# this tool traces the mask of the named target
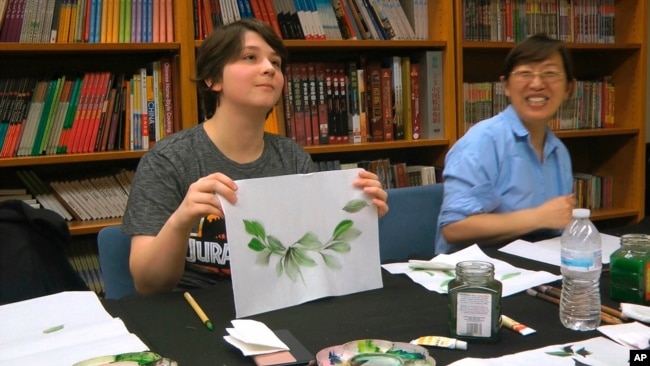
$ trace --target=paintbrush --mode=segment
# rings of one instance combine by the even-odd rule
[[[537,290],[542,292],[545,294],[555,297],[559,299],[561,297],[562,289],[547,285],[541,285],[536,287]],[[622,320],[629,320],[626,316],[622,314],[622,312],[607,306],[601,304],[601,311],[614,317],[618,318]]]
[[[560,306],[560,299],[532,289],[528,289],[526,292],[527,294],[555,304]],[[601,321],[606,324],[622,324],[623,322],[621,319],[601,311]]]

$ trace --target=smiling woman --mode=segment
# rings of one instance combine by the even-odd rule
[[[439,220],[439,233],[436,242],[436,254],[455,251],[469,244],[498,244],[529,234],[551,234],[564,228],[570,219],[575,203],[572,193],[572,173],[571,160],[567,149],[548,127],[548,123],[563,102],[571,96],[575,83],[570,55],[562,42],[543,35],[534,35],[514,47],[506,58],[501,80],[505,93],[511,104],[498,114],[475,125],[451,148],[446,158],[443,174],[444,184],[444,201]]]

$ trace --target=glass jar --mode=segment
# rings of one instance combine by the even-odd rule
[[[493,343],[498,341],[499,337],[502,288],[502,283],[494,278],[494,264],[483,261],[461,261],[456,266],[456,277],[450,281],[448,286],[449,306],[449,329],[452,337],[468,341],[476,341]]]
[[[611,254],[610,259],[610,297],[615,300],[646,305],[650,304],[650,289],[647,282],[649,278],[650,266],[650,235],[642,234],[626,234],[620,237],[620,248]]]

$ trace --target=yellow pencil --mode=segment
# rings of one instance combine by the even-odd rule
[[[213,326],[211,322],[207,316],[198,304],[190,294],[189,292],[185,292],[184,295],[185,298],[199,317],[209,330],[213,331]]]

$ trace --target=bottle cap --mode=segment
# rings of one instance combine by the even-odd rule
[[[460,340],[456,340],[456,349],[463,350],[467,350],[467,342]]]
[[[590,209],[578,208],[574,209],[573,208],[572,215],[575,218],[589,218],[590,216]]]

